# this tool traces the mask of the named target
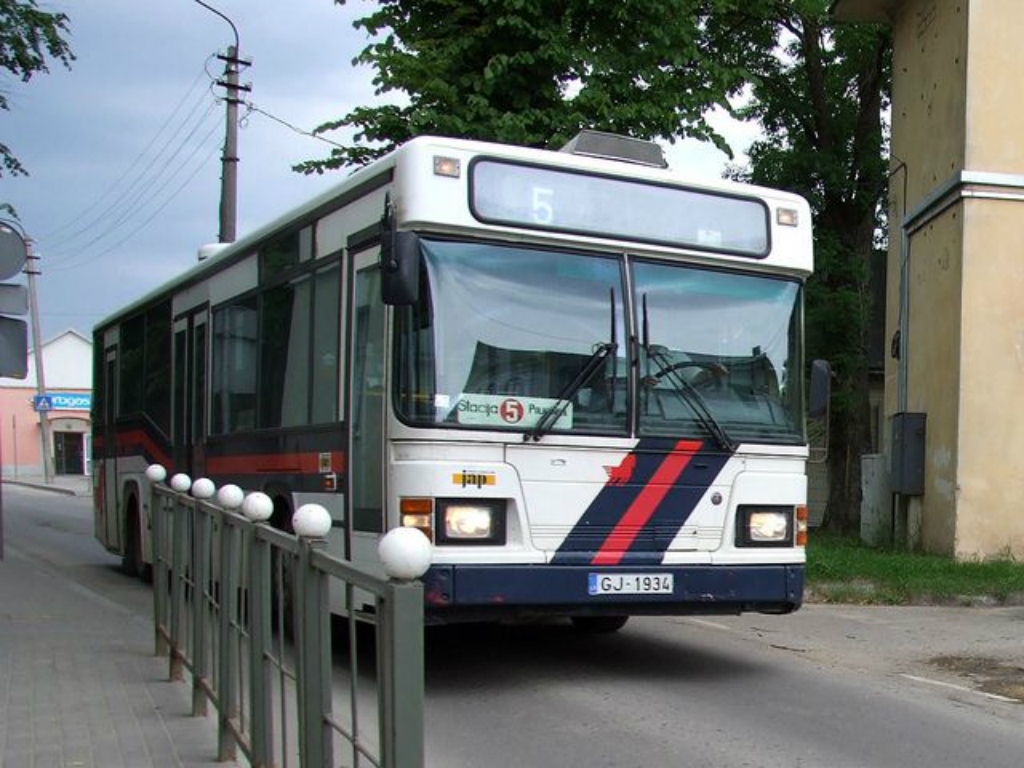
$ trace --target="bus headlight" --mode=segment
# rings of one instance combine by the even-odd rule
[[[437,499],[437,543],[492,544],[505,544],[505,502],[500,500],[455,499]]]
[[[743,547],[774,546],[787,547],[793,545],[793,508],[778,506],[740,506],[738,510],[736,541],[736,546]]]

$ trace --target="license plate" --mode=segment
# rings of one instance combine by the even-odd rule
[[[674,579],[672,574],[613,574],[589,573],[589,579],[588,590],[590,595],[627,594],[673,594]]]

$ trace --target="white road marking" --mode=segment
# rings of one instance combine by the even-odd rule
[[[910,680],[930,685],[952,689],[960,692],[974,694],[983,697],[998,701],[1010,703],[1021,703],[1021,700],[1014,698],[972,689],[967,687],[928,678],[902,673],[901,672],[900,676]]]
[[[733,628],[719,623],[704,619],[690,617],[680,619],[680,623],[688,623],[731,633],[735,631]]]

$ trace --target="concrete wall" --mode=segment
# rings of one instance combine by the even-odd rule
[[[919,520],[908,527],[921,535],[919,543],[929,551],[953,554],[957,505],[957,453],[960,375],[960,344],[963,213],[956,204],[911,233],[905,270],[901,224],[935,189],[965,168],[966,98],[963,89],[949,86],[964,80],[967,66],[968,22],[965,3],[913,0],[903,4],[901,22],[894,25],[892,140],[893,165],[902,162],[903,168],[893,176],[890,216],[890,248],[887,275],[887,328],[890,338],[901,325],[901,312],[907,312],[901,360],[887,358],[885,373],[885,433],[882,446],[887,455],[891,444],[889,417],[902,410],[927,413],[927,432],[925,477],[927,505]],[[901,280],[908,280],[909,303],[901,305]],[[901,365],[906,393],[900,398]]]
[[[1017,0],[947,0],[939,4],[969,7],[969,19],[966,99],[967,131],[965,141],[967,168],[978,171],[993,171],[1006,174],[1024,174],[1024,150],[1021,138],[1021,120],[1024,116],[1024,83],[1021,78],[1021,66],[1024,62],[1024,4]],[[1019,211],[1009,215],[1020,216]]]
[[[955,551],[960,557],[1009,555],[1024,556],[1024,413],[1024,242],[1024,202],[975,200],[966,202],[961,370],[962,374],[959,445],[959,494]]]

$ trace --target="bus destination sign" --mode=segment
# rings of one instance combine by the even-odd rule
[[[759,258],[767,257],[769,250],[769,214],[767,206],[758,199],[615,177],[482,158],[473,164],[471,174],[471,205],[474,215],[483,222],[639,241]]]

